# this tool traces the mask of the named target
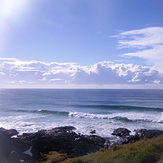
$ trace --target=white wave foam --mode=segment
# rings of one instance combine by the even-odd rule
[[[75,112],[69,112],[69,117],[55,116],[53,115],[55,114],[38,114],[35,112],[30,112],[27,114],[26,112],[20,114],[16,113],[11,115],[12,116],[6,115],[4,115],[0,117],[0,127],[5,127],[3,128],[9,129],[14,128],[18,130],[20,134],[24,133],[33,132],[37,132],[38,130],[45,129],[49,129],[60,126],[64,126],[69,125],[73,126],[78,129],[74,131],[76,131],[82,134],[90,134],[90,131],[94,129],[97,131],[97,135],[104,137],[112,137],[111,132],[116,128],[123,127],[127,128],[132,131],[134,129],[146,128],[149,129],[156,129],[154,128],[162,129],[163,123],[162,124],[163,116],[163,112],[161,116],[160,112],[126,112],[107,114],[95,114],[91,113]],[[158,120],[160,122],[162,123],[158,123]]]
[[[110,119],[110,116],[109,115],[95,114],[88,113],[76,112],[69,112],[69,116],[73,117],[82,118],[87,118],[100,119]]]
[[[163,113],[162,111],[161,117],[158,121],[158,123],[163,123]]]
[[[113,118],[117,119],[122,120],[120,119],[135,121],[145,121],[158,122],[158,117],[157,119],[156,115],[148,113],[147,115],[147,113],[129,112],[116,113],[110,114],[98,114],[78,112],[69,112],[69,116],[71,117],[82,118],[100,119],[115,119]]]

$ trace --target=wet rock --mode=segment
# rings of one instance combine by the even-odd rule
[[[32,157],[29,156],[29,155],[22,153],[17,153],[17,152],[13,150],[10,155],[7,161],[7,163],[19,163],[23,162],[28,163],[34,163]]]
[[[23,135],[19,135],[16,140],[21,142],[21,143],[26,145],[26,148],[23,149],[24,154],[28,153],[30,153],[25,151],[27,150],[28,151],[30,147],[30,152],[33,159],[35,161],[40,159],[41,157],[41,153],[47,154],[50,151],[56,151],[64,153],[66,153],[72,157],[86,155],[86,154],[98,151],[100,148],[104,147],[105,139],[95,135],[84,135],[78,134],[74,132],[75,128],[72,126],[66,126],[62,127],[57,127],[50,130],[41,130],[35,133],[24,133]]]
[[[119,139],[115,141],[110,141],[96,135],[84,135],[78,134],[74,132],[75,128],[72,126],[66,126],[62,127],[57,127],[50,130],[41,130],[35,133],[25,133],[19,136],[17,131],[13,129],[9,130],[3,129],[5,128],[0,128],[0,162],[4,162],[13,163],[12,160],[15,162],[20,162],[21,159],[25,162],[32,163],[38,161],[42,157],[41,153],[46,154],[51,151],[55,151],[63,153],[67,153],[70,156],[75,157],[84,155],[92,153],[97,151],[101,148],[105,147],[106,148],[110,148],[119,145],[130,143],[146,138],[151,138],[163,134],[163,131],[157,130],[147,130],[145,129],[135,130],[135,135],[129,135],[130,131],[125,128],[119,128],[114,130],[112,134],[119,137]],[[12,137],[13,135],[18,135],[14,138]]]
[[[9,137],[13,136],[18,134],[18,131],[14,129],[9,129],[9,130],[2,128],[0,128],[0,135],[6,136]]]
[[[39,131],[33,135],[31,137],[32,146],[32,150],[31,151],[33,155],[35,160],[36,160],[41,156],[40,153],[47,153],[50,151],[55,151],[67,153],[67,152],[71,152],[73,148],[73,142],[74,142],[76,137],[78,137],[78,135],[74,132],[67,132],[67,129],[64,130],[63,128],[59,129],[60,128],[55,128],[51,130],[43,130]],[[30,137],[29,135],[28,137]]]
[[[114,129],[113,133],[111,134],[113,135],[122,137],[125,136],[129,135],[131,131],[125,128],[117,128],[119,129]]]
[[[57,127],[53,129],[55,130],[58,130],[64,132],[69,132],[70,133],[74,130],[76,130],[76,128],[72,126],[65,126],[61,127]]]
[[[116,144],[117,142],[117,145],[120,145],[132,143],[137,141],[141,139],[136,135],[128,135],[130,136],[122,137],[118,140],[117,140]]]
[[[80,156],[92,153],[98,151],[99,149],[104,147],[104,144],[106,140],[105,139],[95,135],[85,136],[87,135],[81,135],[80,137],[76,138],[75,143],[74,141],[74,146],[72,152],[72,154],[70,155],[77,157],[75,156]]]
[[[75,128],[63,127],[56,127],[58,128],[54,128],[51,130],[43,130],[39,131],[34,135],[36,136],[32,136],[32,149],[31,151],[33,155],[35,160],[37,160],[40,156],[41,158],[40,153],[47,153],[50,151],[56,151],[66,153],[74,157],[75,156],[80,156],[97,151],[98,150],[102,147],[105,141],[106,140],[98,136],[93,135],[89,136],[83,135],[79,135],[71,130]]]
[[[106,140],[104,144],[104,148],[110,148],[111,142],[112,141]]]
[[[16,134],[18,134],[18,132],[17,131],[13,129],[9,130],[3,129],[5,128],[0,128],[0,162],[5,162],[10,160],[8,160],[11,156],[11,158],[15,157],[15,160],[18,155],[19,155],[24,151],[28,149],[28,147],[24,142],[17,138],[14,138],[10,137]]]
[[[136,129],[138,130],[134,130],[136,136],[137,136],[141,139],[148,138],[152,138],[157,136],[161,134],[163,134],[163,131],[161,130],[154,130],[140,129]]]
[[[133,130],[135,131],[135,135],[129,135],[130,131],[128,129],[124,128],[117,128],[119,129],[115,129],[112,134],[113,135],[119,136],[120,138],[118,140],[109,142],[107,146],[109,147],[107,148],[109,148],[113,147],[117,145],[121,145],[131,143],[138,141],[142,139],[148,138],[152,138],[157,136],[161,134],[163,134],[163,131],[159,130],[151,130],[143,129]]]
[[[92,130],[90,133],[93,135],[94,134],[96,134],[96,130]]]

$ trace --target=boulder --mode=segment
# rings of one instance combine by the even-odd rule
[[[34,160],[36,160],[42,156],[39,154],[43,153],[47,154],[50,151],[55,151],[67,153],[72,151],[73,147],[73,142],[74,142],[76,137],[78,137],[78,135],[74,132],[67,132],[67,129],[63,130],[63,128],[59,129],[59,128],[54,129],[50,130],[41,130],[34,134],[35,135],[28,136],[28,138],[33,138],[31,139],[32,145],[32,149],[31,151],[34,157]]]
[[[36,133],[33,135],[24,135],[29,138],[27,139],[31,138],[32,145],[32,149],[31,151],[34,157],[34,160],[38,160],[41,156],[40,154],[43,153],[47,153],[50,151],[56,151],[64,153],[68,153],[66,154],[73,156],[71,157],[77,156],[81,156],[90,153],[95,152],[101,148],[102,148],[105,141],[106,140],[98,136],[93,135],[89,136],[77,134],[71,130],[75,128],[64,126],[66,127],[60,127],[54,128],[50,130],[41,130]]]
[[[10,162],[9,161],[10,156],[14,161],[14,156],[16,161],[17,160],[16,158],[23,152],[28,149],[28,147],[24,142],[17,138],[12,138],[12,136],[18,134],[18,132],[17,131],[13,129],[9,130],[3,129],[5,128],[0,128],[0,162],[8,162],[6,161]]]
[[[154,130],[140,129],[136,129],[138,130],[134,130],[136,136],[137,136],[141,139],[148,138],[152,138],[157,136],[161,134],[163,134],[163,131],[161,130]]]
[[[29,151],[29,148],[33,159],[35,161],[39,160],[41,157],[41,153],[47,154],[51,151],[55,151],[65,153],[73,157],[85,155],[89,153],[95,152],[99,150],[100,148],[104,147],[105,139],[95,135],[84,135],[78,134],[74,132],[75,128],[72,126],[66,126],[62,127],[57,127],[50,130],[41,130],[35,133],[25,133],[21,135],[18,135],[16,139],[15,140],[19,141],[24,145],[25,143],[26,147],[22,151],[24,152],[25,150]],[[13,149],[17,152],[15,153],[17,154],[13,153],[12,156],[13,157],[13,154],[16,157],[18,152],[20,155],[20,151],[16,150],[15,150],[15,146]],[[26,153],[27,152],[23,153],[26,154]]]
[[[109,148],[113,147],[117,145],[121,145],[131,143],[138,141],[142,139],[148,138],[152,138],[157,136],[161,134],[163,134],[163,131],[159,130],[151,130],[143,129],[133,130],[135,131],[135,135],[129,135],[130,131],[128,129],[124,128],[117,128],[119,129],[115,129],[112,134],[113,135],[121,137],[119,139],[114,141],[110,141],[107,145],[108,149]]]
[[[98,151],[99,149],[104,147],[104,144],[106,140],[105,139],[100,137],[101,136],[91,135],[81,135],[81,136],[75,139],[74,147],[73,149],[72,156],[80,156],[92,153]]]
[[[14,129],[9,129],[9,130],[2,128],[0,128],[0,135],[6,136],[9,137],[16,135],[18,135],[18,131]]]
[[[131,131],[125,128],[117,128],[119,129],[114,129],[113,133],[111,134],[113,135],[123,137],[129,135]]]

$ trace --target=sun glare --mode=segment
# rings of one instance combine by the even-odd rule
[[[12,17],[13,16],[19,13],[19,11],[20,11],[24,8],[26,1],[27,0],[1,0],[0,3],[0,13],[1,17],[6,18]]]

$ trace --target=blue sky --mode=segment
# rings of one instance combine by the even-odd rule
[[[162,75],[163,53],[163,21],[162,17],[163,13],[163,0],[89,0],[2,0],[0,4],[0,57],[5,63],[9,61],[9,58],[14,58],[14,64],[19,61],[41,61],[47,64],[52,62],[65,63],[75,63],[81,66],[91,66],[100,62],[107,61],[111,61],[117,64],[131,64],[143,66],[148,66],[154,69]],[[160,76],[152,81],[162,81]],[[2,69],[0,73],[4,73]]]

